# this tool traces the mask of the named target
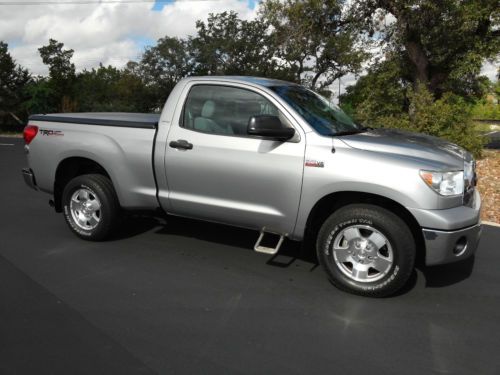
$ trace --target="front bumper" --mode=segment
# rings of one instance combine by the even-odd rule
[[[410,210],[422,228],[423,235],[426,248],[426,254],[425,261],[426,265],[435,265],[449,263],[464,259],[474,254],[478,246],[481,230],[480,214],[481,208],[481,197],[476,189],[470,206],[462,206],[449,209],[437,210],[426,210],[416,209]]]
[[[38,190],[38,188],[36,184],[36,182],[33,171],[29,168],[23,168],[22,170],[22,174],[25,182],[28,186],[35,190]]]
[[[426,265],[436,265],[450,263],[464,259],[474,254],[478,246],[482,229],[481,224],[479,223],[473,226],[455,231],[443,231],[431,229],[422,229],[426,248],[426,254],[425,261]]]

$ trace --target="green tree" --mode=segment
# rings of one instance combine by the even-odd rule
[[[126,105],[129,105],[129,111],[140,112],[160,112],[168,95],[164,93],[162,97],[159,106],[155,100],[154,92],[150,88],[146,86],[142,79],[136,74],[127,69],[124,69],[114,88],[120,101]]]
[[[268,23],[260,19],[248,21],[239,19],[235,12],[224,12],[219,14],[210,14],[207,23],[200,21],[196,22],[197,32],[195,37],[190,40],[191,53],[194,60],[194,73],[201,74],[253,75],[280,78],[290,78],[287,70],[274,59],[275,49],[272,36],[268,30]]]
[[[49,106],[48,111],[54,111],[67,112],[75,110],[76,105],[74,98],[74,87],[76,79],[75,67],[71,60],[74,52],[72,49],[64,50],[64,44],[50,38],[49,44],[38,49],[43,62],[49,69],[49,85],[50,89]]]
[[[53,106],[52,103],[54,95],[50,82],[49,78],[45,77],[37,76],[32,79],[24,88],[28,98],[24,104],[27,112],[31,114],[45,113],[57,111]]]
[[[23,102],[27,99],[24,87],[31,81],[31,77],[28,71],[16,63],[8,51],[8,45],[0,40],[0,123],[20,123],[25,119],[26,115],[23,109]]]
[[[393,115],[397,115],[408,110],[408,105],[407,90],[409,86],[407,80],[400,78],[405,76],[405,67],[401,65],[401,61],[398,56],[392,57],[388,55],[384,60],[372,65],[368,70],[366,74],[360,77],[355,84],[346,88],[346,92],[341,97],[342,108],[347,108],[350,113],[356,120],[366,124],[373,124],[379,118]]]
[[[85,70],[78,74],[76,82],[76,87],[78,110],[83,112],[100,111],[117,111],[122,110],[116,102],[116,93],[113,89],[121,75],[119,70],[111,66],[105,67],[101,65],[97,69]]]
[[[97,69],[85,70],[77,75],[76,90],[77,96],[78,110],[88,112],[96,111],[111,112],[115,111],[130,112],[146,112],[152,110],[153,106],[148,99],[147,90],[141,79],[136,75],[126,69],[121,70],[111,66],[106,67],[101,64]]]
[[[350,8],[351,19],[361,24],[367,31],[384,45],[387,50],[396,51],[401,55],[401,64],[410,67],[408,73],[415,88],[419,82],[423,82],[433,94],[439,97],[448,90],[462,96],[481,96],[483,85],[479,77],[481,67],[485,59],[497,59],[500,49],[500,6],[497,0],[436,0],[354,0]]]
[[[409,107],[409,111],[387,116],[381,116],[374,120],[373,125],[403,129],[414,132],[423,133],[444,138],[463,147],[473,153],[476,157],[480,157],[485,140],[484,138],[476,134],[474,128],[472,120],[471,109],[472,105],[459,96],[449,92],[445,93],[437,100],[424,84],[420,83],[416,88],[411,87],[408,89]]]
[[[492,120],[500,120],[500,105],[497,103],[500,99],[500,81],[492,82],[488,80],[487,89],[485,90],[486,94],[481,98],[474,103],[472,110],[472,114],[474,119]]]
[[[190,44],[188,40],[167,36],[158,40],[157,45],[146,49],[139,64],[133,62],[129,63],[128,70],[131,75],[136,75],[140,77],[149,90],[151,100],[156,108],[161,107],[177,82],[184,77],[192,73],[193,69],[193,62],[190,53]]]
[[[261,18],[272,26],[272,32],[271,36],[276,47],[276,56],[279,61],[283,61],[294,74],[294,80],[307,85],[313,89],[321,91],[331,85],[334,81],[351,72],[356,73],[360,71],[362,62],[369,56],[358,42],[362,37],[352,23],[347,22],[342,15],[342,11],[345,1],[337,0],[267,0],[262,5],[260,13]]]

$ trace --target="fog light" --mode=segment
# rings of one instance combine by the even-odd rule
[[[453,254],[456,256],[460,256],[461,255],[466,251],[467,245],[467,239],[464,235],[457,240],[457,241],[453,250]]]

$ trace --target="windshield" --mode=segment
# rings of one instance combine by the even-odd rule
[[[363,127],[357,124],[338,107],[328,102],[328,100],[310,90],[300,86],[277,86],[269,88],[283,99],[291,106],[320,134],[329,136],[334,135],[350,134],[364,131]]]

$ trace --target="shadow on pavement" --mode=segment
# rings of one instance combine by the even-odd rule
[[[426,282],[426,287],[433,288],[445,287],[454,284],[458,283],[470,277],[472,273],[475,260],[474,255],[464,260],[449,264],[430,267],[421,267],[420,269],[424,275]]]
[[[257,231],[214,223],[178,217],[168,217],[166,223],[155,233],[162,234],[167,234],[197,239],[208,242],[241,248],[252,252],[259,234]],[[285,267],[289,266],[297,259],[312,263],[316,263],[315,257],[299,242],[289,240],[284,242],[278,254],[272,256],[266,264],[279,267]]]
[[[251,230],[214,223],[200,221],[192,219],[170,216],[166,218],[138,215],[132,215],[124,218],[123,224],[111,240],[120,240],[136,236],[156,228],[156,234],[171,235],[192,238],[212,243],[241,248],[252,252],[259,232]],[[474,256],[463,261],[450,264],[430,267],[422,265],[417,266],[425,278],[425,286],[429,288],[436,288],[443,287],[458,283],[468,278],[472,273],[474,262]],[[266,264],[276,267],[283,268],[290,267],[297,259],[311,264],[311,272],[319,266],[313,249],[314,245],[310,243],[291,241],[285,241],[278,254],[270,257]],[[418,276],[414,270],[407,284],[397,295],[405,294],[413,289],[416,284]]]
[[[195,238],[203,241],[230,246],[252,251],[259,234],[257,231],[220,224],[173,216],[163,217],[156,217],[148,215],[133,214],[124,216],[122,224],[110,240],[115,241],[134,237],[149,231],[156,229],[155,233],[159,234],[179,236],[189,238]],[[312,264],[312,269],[316,268],[317,262],[315,254],[311,247],[307,247],[303,242],[289,241],[284,242],[278,254],[271,256],[267,263],[272,266],[285,268],[293,264],[295,260],[299,259]]]
[[[122,221],[119,227],[113,234],[108,241],[112,241],[121,240],[133,237],[142,234],[165,224],[161,219],[152,216],[131,214],[126,214],[122,217]]]

